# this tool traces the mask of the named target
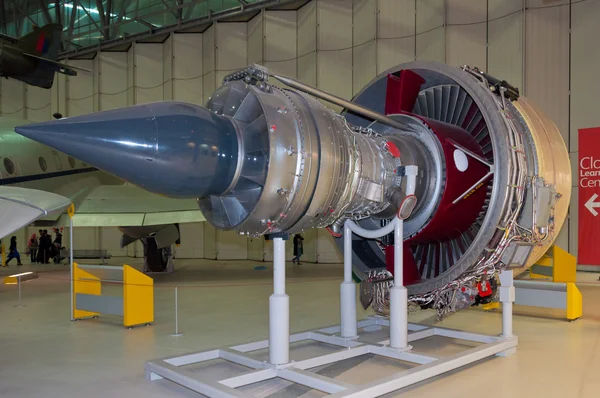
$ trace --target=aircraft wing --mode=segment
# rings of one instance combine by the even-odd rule
[[[175,199],[158,196],[133,185],[126,184],[122,185],[101,185],[90,191],[85,198],[81,198],[77,202],[73,223],[77,226],[103,227],[114,226],[145,226],[204,221],[205,219],[200,210],[195,199]],[[69,219],[67,214],[62,214],[57,223],[64,226],[69,225]]]
[[[18,38],[3,34],[0,34],[0,40],[2,40],[10,42],[12,44],[17,44],[21,41]]]
[[[71,200],[62,196],[49,192],[18,187],[0,186],[0,237],[4,237],[42,217],[62,212],[71,205]]]
[[[85,71],[86,72],[91,73],[92,71],[84,68],[76,67],[68,65],[55,61],[42,57],[27,53],[23,53],[23,55],[32,58],[42,61],[54,68],[57,72],[71,76],[77,76],[77,70]]]

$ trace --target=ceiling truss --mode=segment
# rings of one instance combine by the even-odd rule
[[[3,34],[15,37],[19,37],[32,30],[35,25],[40,26],[50,23],[60,23],[63,27],[61,51],[58,59],[92,56],[95,52],[103,50],[119,51],[136,41],[150,41],[154,38],[166,37],[169,33],[181,31],[190,32],[201,31],[216,21],[247,20],[263,9],[289,7],[296,9],[307,3],[309,0],[0,0],[0,30]]]

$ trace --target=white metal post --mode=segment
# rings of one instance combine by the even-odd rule
[[[409,349],[408,342],[408,297],[407,290],[403,285],[403,220],[398,219],[394,229],[394,284],[390,291],[390,347],[397,349],[404,350]]]
[[[508,338],[513,336],[512,318],[513,314],[513,303],[515,300],[515,288],[513,282],[513,274],[512,270],[505,270],[500,273],[500,300],[502,303],[502,337]]]
[[[270,296],[269,303],[269,363],[276,365],[285,364],[289,362],[289,297],[285,292],[285,241],[280,237],[274,237],[273,242],[274,258],[273,262],[274,266],[274,293]]]
[[[70,318],[72,322],[74,319],[74,301],[73,303],[74,295],[74,285],[73,287],[74,279],[74,270],[73,263],[74,265],[73,252],[73,220],[71,216],[69,218],[70,223],[69,224],[69,231],[70,241],[69,245],[70,261]]]
[[[18,292],[18,304],[13,307],[22,307],[21,299],[22,301],[21,294],[21,275],[17,276]]]
[[[179,334],[178,325],[178,288],[176,285],[174,290],[175,294],[175,333],[170,336],[174,337],[178,337],[184,335],[180,333]]]
[[[357,336],[356,292],[356,288],[352,278],[352,232],[347,223],[344,223],[344,281],[341,283],[340,290],[341,324],[341,337],[348,338],[353,338]]]

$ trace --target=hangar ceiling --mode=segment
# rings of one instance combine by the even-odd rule
[[[63,27],[62,44],[59,59],[89,56],[99,50],[112,51],[125,51],[133,41],[144,42],[163,42],[171,32],[201,32],[215,21],[247,21],[263,9],[297,9],[309,0],[66,0],[0,0],[0,27],[1,33],[15,37],[21,36],[32,30],[33,25],[42,26],[49,23],[60,23]]]

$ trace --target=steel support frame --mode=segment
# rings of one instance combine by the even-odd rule
[[[499,336],[490,336],[445,328],[431,327],[407,322],[405,296],[400,293],[389,310],[403,313],[389,319],[377,315],[356,322],[356,285],[351,295],[348,282],[351,277],[351,224],[344,225],[344,281],[340,287],[341,303],[341,325],[289,335],[289,299],[285,292],[285,247],[281,238],[274,238],[274,293],[270,296],[269,319],[269,340],[153,360],[145,363],[145,378],[151,381],[166,379],[205,396],[216,398],[251,397],[237,388],[276,378],[282,379],[327,393],[334,397],[352,397],[361,398],[378,397],[415,384],[492,356],[507,356],[515,353],[519,339],[512,333],[512,305],[515,299],[515,290],[511,271],[501,273],[500,299],[503,305],[502,332]],[[412,363],[417,366],[365,384],[351,384],[321,375],[309,370],[367,354],[377,355]],[[478,343],[477,347],[446,357],[440,357],[416,352],[408,343],[427,338],[435,336]],[[185,366],[219,359],[253,369],[239,375],[219,380],[186,370]],[[338,351],[295,362],[289,355],[289,344],[293,343],[311,341],[340,347]],[[399,219],[394,227],[395,241],[395,288],[402,288],[402,223]],[[383,329],[388,328],[390,339],[374,342],[368,336]],[[269,348],[269,361],[262,361],[250,353]]]
[[[218,398],[233,397],[250,397],[236,388],[275,378],[280,378],[340,397],[378,397],[492,356],[502,356],[513,353],[518,343],[517,337],[490,336],[415,324],[408,324],[408,341],[412,342],[434,336],[438,336],[481,343],[476,347],[449,357],[440,358],[411,351],[394,350],[389,347],[389,340],[381,341],[373,345],[360,339],[344,339],[339,336],[340,326],[290,335],[290,343],[305,341],[313,341],[338,346],[339,351],[296,362],[274,365],[250,356],[251,352],[269,348],[269,340],[149,361],[145,365],[145,375],[148,380],[166,379],[206,396]],[[320,375],[308,370],[367,354],[374,354],[419,365],[364,385],[354,385]],[[247,367],[254,370],[221,380],[216,380],[185,370],[185,366],[216,359],[221,359]],[[389,320],[375,316],[359,321],[357,325],[362,335],[368,336],[369,331],[389,327]]]

